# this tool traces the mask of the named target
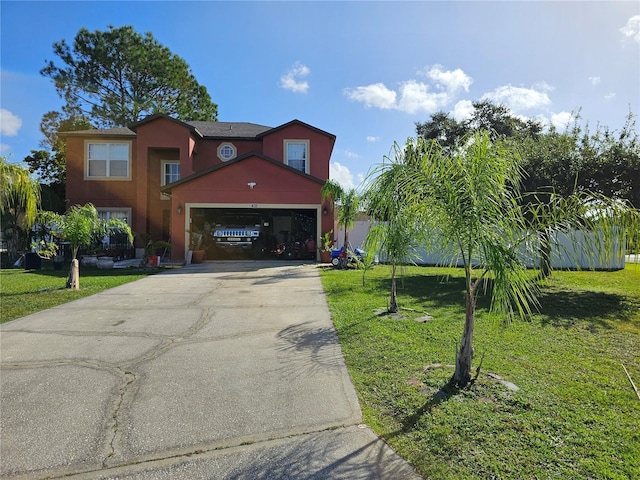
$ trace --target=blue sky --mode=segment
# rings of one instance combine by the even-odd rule
[[[39,124],[43,114],[62,105],[50,80],[38,75],[46,60],[56,60],[51,44],[65,38],[70,44],[81,27],[103,31],[109,26],[131,25],[140,33],[148,32],[189,64],[198,82],[205,86],[219,108],[219,121],[246,121],[275,127],[295,118],[337,135],[330,175],[347,186],[357,185],[371,166],[381,162],[393,144],[415,135],[415,122],[425,122],[433,112],[444,110],[461,119],[468,115],[471,101],[487,98],[510,107],[515,114],[563,126],[579,108],[582,123],[620,129],[629,111],[640,114],[640,2],[460,2],[163,2],[59,2],[1,1],[0,6],[1,29],[0,154],[18,162],[40,145]]]

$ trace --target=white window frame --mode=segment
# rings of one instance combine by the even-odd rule
[[[301,144],[305,145],[306,159],[304,157],[305,165],[304,171],[295,167],[291,167],[306,174],[309,174],[310,168],[310,141],[307,139],[284,139],[284,164],[291,166],[289,162],[289,153],[288,149],[289,145],[297,144]],[[292,159],[295,160],[302,160],[300,159]]]
[[[127,181],[131,179],[131,171],[132,167],[131,163],[132,151],[132,141],[96,140],[85,140],[85,164],[84,179],[89,180]],[[91,145],[108,145],[106,146],[115,145],[120,146],[127,145],[127,172],[126,176],[110,176],[110,166],[111,158],[105,158],[106,164],[106,175],[102,176],[94,175],[90,175],[90,157],[89,159]]]
[[[237,155],[237,151],[236,146],[229,142],[223,142],[218,146],[217,151],[217,155],[220,160],[224,162],[234,159]],[[231,156],[227,156],[223,155],[223,150],[227,149],[225,148],[230,148],[233,152]]]
[[[161,163],[161,181],[160,179],[161,186],[167,185],[166,165],[178,165],[178,170],[180,170],[180,160],[162,160]],[[168,194],[161,193],[160,195],[162,200],[168,200],[171,198]],[[175,181],[180,180],[180,171],[178,171],[178,177]]]

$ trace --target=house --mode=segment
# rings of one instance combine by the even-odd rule
[[[310,239],[318,245],[320,234],[333,228],[333,212],[329,202],[322,202],[320,190],[329,176],[329,164],[336,136],[296,119],[276,127],[239,122],[180,121],[158,113],[125,128],[67,132],[67,205],[93,203],[103,218],[116,217],[126,219],[135,233],[146,233],[171,242],[171,260],[184,261],[194,239],[203,239],[208,258],[222,257],[224,253],[212,240],[213,232],[230,218],[258,219],[262,251],[270,251],[276,244],[300,242]]]

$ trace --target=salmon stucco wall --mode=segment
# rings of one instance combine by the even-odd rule
[[[136,140],[131,137],[119,137],[91,136],[83,137],[69,136],[67,140],[66,156],[67,156],[66,185],[67,208],[77,204],[81,205],[92,202],[96,207],[129,208],[133,206],[136,198],[136,183],[138,178],[136,170],[132,167],[135,163]],[[130,174],[130,179],[121,180],[105,179],[85,179],[86,167],[85,161],[87,144],[92,141],[101,142],[128,142],[130,146],[131,157]]]
[[[149,175],[156,175],[155,164],[150,166],[150,162],[153,157],[153,152],[163,149],[171,149],[176,151],[180,164],[181,176],[187,176],[194,173],[192,155],[195,144],[192,138],[190,129],[168,118],[157,118],[150,122],[142,124],[136,127],[137,141],[136,156],[137,160],[136,164],[137,180],[135,185],[136,193],[135,209],[138,213],[132,227],[136,232],[161,233],[162,226],[152,212],[152,207],[155,203],[154,198],[160,195],[160,183],[149,179]]]
[[[315,205],[322,213],[321,197],[320,193],[323,183],[280,166],[256,156],[253,156],[223,167],[173,188],[171,193],[172,201],[171,223],[172,255],[173,260],[181,260],[180,256],[184,250],[185,229],[188,229],[188,220],[185,210],[188,205],[193,204],[204,205],[208,204],[249,205],[259,209],[263,205],[302,205]],[[334,217],[330,214],[326,215],[322,215],[322,231],[331,229]],[[181,206],[180,215],[177,206]],[[251,188],[250,183],[255,185]]]
[[[309,174],[320,179],[329,179],[329,161],[332,151],[334,143],[334,138],[299,124],[293,124],[291,125],[274,131],[263,138],[263,153],[272,158],[285,160],[284,149],[284,144],[285,140],[309,140]]]

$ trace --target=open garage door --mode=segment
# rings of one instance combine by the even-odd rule
[[[243,259],[247,258],[260,259],[316,259],[317,225],[317,209],[293,208],[228,208],[192,207],[190,210],[192,231],[203,232],[203,247],[205,251],[205,259]]]

